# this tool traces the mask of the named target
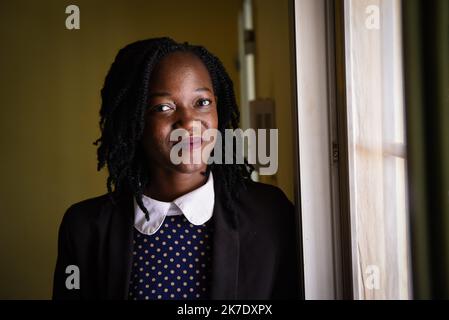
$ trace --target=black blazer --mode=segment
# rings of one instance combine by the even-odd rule
[[[248,182],[248,188],[242,192],[236,203],[236,222],[233,223],[223,205],[221,186],[214,180],[215,202],[213,216],[214,229],[213,242],[213,259],[211,299],[293,299],[300,298],[299,277],[301,273],[298,261],[297,239],[294,207],[281,190],[276,187],[260,183]],[[54,278],[53,299],[128,299],[128,289],[132,262],[134,211],[132,195],[122,195],[114,205],[107,194],[74,204],[65,213],[59,231],[58,254]],[[68,276],[65,272],[67,265],[77,265],[80,271],[80,289],[68,290],[65,285]]]

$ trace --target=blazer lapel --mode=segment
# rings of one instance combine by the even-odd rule
[[[127,194],[120,197],[117,201],[117,205],[113,207],[113,211],[107,236],[108,248],[107,264],[105,269],[109,271],[106,278],[106,291],[107,299],[128,299],[128,295],[129,283],[131,275],[133,243],[133,228],[134,210],[133,206],[132,195]]]
[[[213,216],[214,225],[213,246],[212,279],[211,299],[218,300],[237,299],[239,260],[239,237],[237,229],[232,224],[229,215],[232,213],[227,212],[222,203],[220,196],[220,186],[215,182],[215,200]]]

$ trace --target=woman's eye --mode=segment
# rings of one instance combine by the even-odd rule
[[[200,99],[197,103],[198,105],[202,107],[205,106],[209,106],[212,102],[211,100],[207,99]]]
[[[158,105],[153,108],[154,111],[159,112],[164,112],[168,111],[172,109],[171,106],[170,106],[166,104],[160,104],[162,105]]]

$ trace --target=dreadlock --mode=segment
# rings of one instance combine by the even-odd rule
[[[124,192],[130,192],[134,197],[138,205],[145,214],[147,221],[150,215],[141,200],[146,186],[150,183],[145,156],[140,143],[145,123],[144,116],[147,107],[149,82],[153,70],[160,60],[169,53],[181,51],[194,53],[204,63],[211,77],[214,92],[217,97],[218,129],[224,137],[224,129],[234,129],[238,127],[239,121],[239,113],[233,88],[233,83],[219,59],[202,46],[196,46],[185,43],[180,44],[169,38],[165,37],[138,41],[128,45],[119,51],[106,77],[101,93],[102,102],[100,112],[100,124],[101,136],[93,143],[98,146],[97,151],[98,164],[96,170],[100,170],[106,165],[108,169],[107,188],[109,194],[114,203],[114,194],[118,195]],[[224,158],[221,164],[211,164],[207,166],[206,177],[212,171],[214,175],[223,185],[223,191],[225,208],[231,211],[229,218],[232,224],[236,223],[234,203],[241,189],[245,187],[245,180],[249,180],[253,168],[245,159],[245,164],[225,164]],[[225,155],[223,142],[221,155]]]

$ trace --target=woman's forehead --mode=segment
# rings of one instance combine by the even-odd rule
[[[207,69],[203,62],[197,55],[192,52],[187,52],[177,51],[168,54],[159,61],[155,67],[155,71],[158,69],[163,69],[164,71],[176,69],[177,70],[184,68],[197,69],[207,73]]]
[[[211,81],[209,73],[206,67],[199,57],[190,52],[175,52],[169,54],[160,60],[158,64],[155,67],[151,75],[150,82],[150,87],[153,86],[159,87],[160,86],[175,85],[187,82],[192,82],[196,85],[211,86]]]

